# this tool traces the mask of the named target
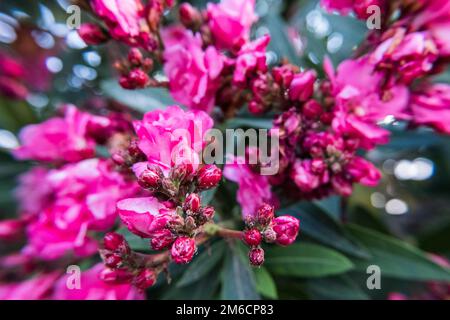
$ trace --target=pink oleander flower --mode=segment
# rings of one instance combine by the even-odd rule
[[[55,272],[51,273],[45,274],[40,274],[33,277],[27,280],[21,282],[5,283],[0,283],[0,300],[44,300],[51,299],[51,296],[55,281],[59,278],[60,275],[59,272]]]
[[[20,132],[19,137],[22,145],[13,152],[15,157],[21,160],[34,160],[50,162],[74,162],[93,157],[95,153],[95,141],[87,135],[87,127],[93,116],[86,113],[78,111],[76,107],[70,105],[65,107],[65,114],[64,118],[52,118],[39,124],[28,125]]]
[[[25,254],[47,260],[56,259],[66,254],[74,254],[81,257],[88,256],[96,252],[98,243],[88,235],[88,231],[104,231],[112,227],[116,219],[116,202],[135,194],[139,188],[135,183],[125,181],[122,175],[114,170],[106,160],[91,159],[82,161],[76,164],[70,164],[58,169],[51,170],[46,179],[51,186],[53,199],[33,221],[27,226],[28,243],[24,249]]]
[[[291,178],[301,191],[306,192],[310,192],[317,188],[322,184],[328,182],[328,171],[324,171],[320,173],[313,172],[312,161],[313,160],[307,159],[303,160],[296,160],[293,166],[291,173]]]
[[[299,225],[300,223],[298,219],[294,217],[287,215],[276,217],[273,221],[272,227],[276,235],[276,243],[280,245],[288,245],[292,244],[295,240],[298,234],[299,230]]]
[[[380,44],[370,56],[370,62],[375,64],[381,69],[395,69],[399,82],[407,85],[417,78],[425,75],[433,69],[433,64],[438,57],[438,51],[434,42],[430,34],[426,32],[416,32],[405,34],[406,30],[398,29],[394,35]]]
[[[381,178],[381,174],[379,170],[370,162],[360,157],[355,156],[350,162],[346,165],[345,170],[351,177],[354,182],[360,183],[364,185],[373,187],[376,186]]]
[[[105,33],[100,26],[94,23],[83,23],[78,30],[78,33],[81,38],[86,44],[91,45],[96,45],[101,44],[107,41],[109,37]]]
[[[266,50],[268,45],[270,41],[270,35],[267,34],[251,42],[247,43],[243,45],[238,53],[235,64],[235,69],[233,77],[233,81],[235,84],[242,85],[246,83],[248,77],[253,73],[259,72],[263,72],[267,71],[266,58]]]
[[[155,198],[151,197],[147,197],[145,198],[131,198],[120,201],[117,204],[117,210],[122,221],[132,233],[144,238],[160,237],[161,231],[164,230],[168,223],[177,216],[174,208],[170,203],[162,202]]]
[[[181,27],[175,26],[162,30],[162,35],[166,48],[163,55],[165,62],[164,67],[164,71],[169,79],[169,89],[175,100],[187,106],[192,109],[198,109],[210,112],[214,106],[216,92],[220,83],[219,77],[223,68],[224,62],[224,58],[216,48],[212,46],[203,49],[201,36]]]
[[[141,300],[145,299],[145,295],[129,283],[115,284],[117,283],[108,283],[100,279],[100,276],[104,268],[103,264],[98,264],[90,269],[81,273],[80,283],[81,285],[79,289],[69,289],[67,285],[69,275],[63,277],[56,283],[54,293],[51,299],[58,300]]]
[[[238,184],[239,188],[237,194],[237,200],[242,208],[242,213],[244,218],[255,215],[261,204],[265,203],[274,204],[276,201],[275,196],[272,194],[270,185],[267,176],[263,176],[253,171],[249,165],[245,163],[244,159],[240,157],[232,157],[225,165],[223,172],[224,177]]]
[[[314,84],[317,76],[315,71],[310,70],[301,73],[295,74],[290,85],[289,92],[289,96],[290,100],[295,101],[306,101],[312,96],[314,88]]]
[[[218,4],[208,4],[207,9],[208,24],[210,28],[215,44],[222,49],[231,49],[237,45],[239,45],[248,41],[252,24],[257,21],[257,17],[255,13],[255,0],[223,0]]]
[[[213,127],[213,120],[204,111],[184,111],[177,106],[171,106],[164,110],[156,110],[145,114],[142,121],[134,121],[134,127],[139,140],[138,144],[140,149],[147,157],[148,163],[160,166],[163,170],[167,170],[176,165],[183,163],[193,164],[195,170],[199,164],[199,155],[205,144],[204,138],[207,131]],[[135,173],[139,176],[146,167],[147,166],[135,165]]]
[[[413,116],[413,122],[420,125],[427,125],[432,127],[439,132],[447,134],[450,134],[450,85],[446,84],[434,84],[427,87],[423,91],[416,92],[412,95],[411,104],[411,108]]]
[[[140,46],[149,50],[156,48],[157,44],[149,32],[149,28],[147,24],[144,5],[140,0],[91,0],[91,6],[95,14],[101,18],[105,22],[108,27],[110,34],[113,38],[133,46]]]
[[[36,215],[40,213],[46,206],[50,204],[53,197],[53,190],[47,178],[48,176],[48,169],[41,167],[35,167],[19,176],[18,182],[19,180],[18,186],[15,191],[15,197],[18,201],[22,214]]]
[[[383,144],[388,142],[390,132],[378,126],[377,122],[382,120],[389,115],[399,119],[409,119],[410,117],[407,108],[409,97],[409,91],[405,86],[401,85],[394,86],[386,91],[383,91],[382,87],[383,74],[375,71],[374,66],[370,64],[367,58],[363,58],[356,60],[347,60],[341,63],[335,74],[329,61],[327,59],[324,67],[331,82],[332,88],[332,94],[335,98],[335,117],[332,124],[335,131],[340,134],[348,134],[360,140],[360,147],[367,149],[373,148],[377,144]]]

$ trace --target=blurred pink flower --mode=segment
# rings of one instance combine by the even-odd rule
[[[91,268],[81,273],[80,284],[80,288],[69,289],[67,285],[68,275],[59,279],[55,286],[54,293],[52,297],[53,300],[141,300],[145,299],[145,295],[129,283],[119,284],[103,282],[100,278],[100,274],[104,269],[103,264],[98,264]]]
[[[120,173],[113,170],[107,160],[91,159],[74,164],[67,165],[60,169],[51,170],[48,175],[47,180],[53,190],[53,200],[35,219],[27,228],[28,238],[28,244],[24,249],[24,253],[47,260],[56,259],[66,254],[73,253],[78,256],[88,256],[94,253],[97,248],[96,242],[87,235],[88,231],[104,231],[112,227],[116,219],[116,202],[135,194],[139,189],[137,184],[126,181]]]
[[[166,48],[164,52],[164,71],[170,82],[170,92],[177,101],[193,109],[198,109],[210,112],[214,106],[216,92],[220,83],[219,77],[223,67],[224,62],[224,58],[215,47],[209,46],[204,50],[202,46],[202,42],[200,34],[193,34],[192,31],[176,26],[162,30],[162,36],[164,40]]]
[[[140,46],[150,50],[156,48],[156,43],[148,31],[148,27],[144,27],[146,23],[145,10],[143,3],[139,0],[91,0],[91,6],[95,14],[97,14],[107,25],[111,36],[116,39],[124,42],[130,45]]]
[[[19,176],[19,181],[17,189],[15,191],[15,196],[18,201],[23,214],[37,215],[50,203],[53,193],[51,186],[47,178],[48,174],[48,169],[41,167],[35,167]]]
[[[411,100],[411,107],[413,115],[413,119],[414,123],[422,125],[427,125],[432,127],[438,131],[443,133],[450,134],[450,85],[446,84],[434,84],[425,88],[424,90],[414,93]]]
[[[253,171],[250,165],[246,164],[243,158],[239,157],[230,157],[230,158],[225,165],[223,171],[223,176],[228,179],[238,184],[237,199],[242,208],[242,213],[244,218],[255,215],[259,207],[264,203],[275,204],[276,202],[275,196],[272,194],[270,185],[267,176],[263,176]]]
[[[50,299],[55,281],[59,278],[59,272],[55,272],[51,273],[45,274],[40,274],[33,277],[27,280],[21,282],[7,283],[0,283],[0,300],[43,300]]]
[[[364,185],[373,187],[377,185],[381,177],[381,174],[377,168],[370,162],[360,157],[356,156],[346,165],[345,169],[346,173],[350,175],[354,182],[360,183]]]
[[[199,155],[205,143],[203,140],[207,131],[213,126],[213,120],[204,111],[184,111],[177,106],[171,106],[164,110],[157,110],[146,113],[141,121],[134,121],[134,127],[139,140],[139,147],[146,156],[149,163],[159,165],[163,170],[167,170],[177,164],[184,163],[194,164],[195,169],[199,163]]]
[[[251,42],[244,44],[238,53],[235,64],[236,64],[234,73],[233,78],[233,82],[237,84],[243,84],[247,81],[250,74],[258,71],[263,72],[267,71],[266,58],[266,50],[268,45],[270,41],[270,35],[265,35]]]
[[[175,209],[170,204],[162,202],[155,198],[151,197],[147,197],[145,198],[131,198],[123,200],[117,203],[117,208],[121,219],[131,232],[141,237],[147,238],[160,235],[158,234],[166,227],[167,223],[177,216]]]
[[[384,5],[384,0],[321,0],[321,5],[327,10],[331,12],[334,11],[338,12],[341,14],[345,15],[353,11],[355,12],[359,19],[365,19],[369,17],[373,13],[372,11],[368,12],[368,8],[373,5],[377,6],[382,10]]]
[[[208,23],[216,45],[222,49],[232,49],[234,46],[239,45],[248,41],[252,24],[258,19],[255,13],[255,0],[223,0],[218,4],[214,4],[208,3],[207,9]]]
[[[91,115],[78,111],[75,106],[69,105],[65,109],[65,114],[64,118],[52,118],[39,124],[29,125],[22,129],[19,136],[22,145],[14,151],[15,157],[21,160],[33,160],[53,162],[74,162],[94,156],[95,150],[95,144],[92,138],[87,137],[87,127],[91,119]]]

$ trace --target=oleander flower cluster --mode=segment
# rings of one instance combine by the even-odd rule
[[[201,247],[217,238],[241,240],[245,245],[249,263],[256,268],[264,264],[266,248],[291,245],[299,240],[300,220],[292,215],[279,215],[280,203],[295,200],[312,201],[332,195],[351,196],[355,184],[375,187],[382,177],[376,166],[364,157],[365,152],[389,141],[390,132],[383,124],[391,118],[407,122],[410,128],[428,126],[440,133],[450,134],[450,85],[432,82],[431,76],[441,72],[449,60],[450,1],[423,1],[413,6],[410,1],[398,1],[399,7],[394,8],[389,1],[321,1],[324,8],[344,15],[352,13],[361,19],[367,19],[369,6],[376,5],[383,9],[383,28],[370,32],[361,49],[335,67],[328,58],[321,67],[323,76],[313,69],[305,69],[286,59],[276,65],[269,65],[267,58],[271,35],[265,34],[255,38],[252,29],[258,21],[255,0],[222,0],[200,9],[189,4],[166,0],[90,0],[85,8],[95,19],[80,26],[78,33],[86,44],[93,46],[112,43],[126,49],[126,54],[112,62],[119,85],[126,90],[149,88],[167,89],[177,104],[149,111],[139,116],[124,109],[118,111],[104,106],[102,111],[67,104],[58,108],[57,115],[39,123],[26,126],[19,134],[20,146],[11,151],[15,159],[32,163],[32,169],[21,176],[15,193],[21,207],[18,218],[0,221],[0,240],[22,244],[18,250],[0,259],[0,299],[144,299],[146,290],[165,278],[170,279],[169,264],[185,265],[193,261]],[[267,138],[279,140],[279,148],[271,151],[278,170],[275,175],[263,175],[261,169],[270,163],[248,164],[246,157],[260,152],[256,147],[247,147],[245,155],[229,155],[224,165],[205,163],[204,150],[217,142],[210,139],[207,132],[221,126],[241,112],[247,112],[254,116],[273,116],[272,125]],[[0,91],[3,96],[23,100],[28,96],[24,66],[11,57],[0,55]],[[238,187],[234,201],[238,204],[240,218],[230,226],[224,218],[230,212],[220,212],[210,201],[210,194],[230,192],[225,186]],[[90,267],[81,272],[82,290],[70,290],[62,266],[86,262]],[[148,251],[144,253],[134,249],[129,236],[145,239]],[[166,18],[171,13],[175,21]],[[394,18],[394,9],[400,10]]]

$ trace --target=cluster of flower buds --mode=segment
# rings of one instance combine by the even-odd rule
[[[115,63],[115,68],[120,72],[121,76],[119,80],[119,84],[126,89],[135,89],[144,88],[150,85],[153,80],[149,77],[148,73],[152,71],[154,64],[152,59],[148,57],[144,57],[140,50],[136,48],[133,48],[129,51],[127,59],[122,60]]]
[[[264,241],[267,243],[275,243],[279,245],[286,246],[292,244],[295,240],[299,231],[299,220],[294,217],[286,215],[274,218],[274,207],[268,204],[263,204],[258,209],[255,216],[248,217],[245,222],[246,224],[246,229],[243,234],[243,241],[251,248],[249,252],[249,261],[254,266],[261,266],[264,262],[264,251],[261,247],[261,243]]]
[[[100,250],[100,254],[107,268],[102,271],[99,278],[108,283],[113,283],[117,284],[122,283],[132,283],[134,286],[142,291],[152,286],[156,282],[158,274],[161,270],[156,267],[150,267],[131,250],[127,242],[123,236],[117,233],[109,232],[104,237],[104,248]]]

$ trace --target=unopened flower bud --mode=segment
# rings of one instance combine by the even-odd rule
[[[183,25],[187,28],[194,28],[198,27],[201,23],[202,18],[201,14],[198,10],[188,3],[184,3],[180,5],[179,12],[180,20]]]
[[[144,269],[138,273],[134,280],[134,284],[137,288],[141,290],[145,290],[155,284],[157,277],[157,275],[154,270],[150,269]]]
[[[308,100],[304,105],[302,110],[302,114],[307,118],[309,119],[313,119],[318,117],[323,113],[323,109],[321,105],[315,100]]]
[[[289,88],[289,96],[290,100],[295,101],[299,100],[300,101],[305,101],[309,99],[312,95],[314,90],[314,84],[316,79],[316,75],[315,71],[312,70],[296,74],[295,74]]]
[[[206,221],[213,219],[215,212],[215,211],[214,207],[210,206],[208,206],[201,208],[200,213],[200,214],[205,220]]]
[[[253,100],[249,102],[248,107],[249,112],[256,115],[262,114],[265,110],[265,105],[260,102]]]
[[[105,268],[100,272],[99,277],[101,280],[107,283],[118,284],[129,283],[133,277],[134,276],[127,271],[123,269],[113,269]]]
[[[173,180],[180,181],[190,180],[194,171],[194,168],[192,164],[184,163],[177,165],[171,170],[170,176]]]
[[[273,220],[273,224],[272,228],[276,234],[276,243],[282,245],[288,245],[292,244],[295,240],[298,234],[299,230],[299,220],[296,218],[288,215],[284,215],[276,218]]]
[[[132,64],[138,66],[142,64],[143,60],[143,56],[139,49],[135,48],[131,48],[128,54],[128,61]]]
[[[92,23],[84,23],[79,27],[78,32],[78,33],[80,37],[86,44],[91,45],[96,45],[101,44],[107,41],[108,40],[108,36],[105,32],[99,25]]]
[[[258,208],[256,215],[256,219],[258,223],[264,226],[270,224],[274,216],[274,207],[270,205],[265,203]]]
[[[262,239],[261,233],[256,229],[251,229],[244,232],[243,239],[246,244],[250,246],[257,246],[261,243]]]
[[[106,255],[104,262],[105,266],[106,266],[109,268],[115,269],[119,267],[122,263],[123,259],[119,254],[113,253],[114,254],[110,254]]]
[[[200,169],[199,170],[197,174],[197,184],[200,189],[204,190],[209,189],[214,187],[218,184],[222,177],[222,173],[221,169],[214,165],[210,164],[211,165],[206,165],[204,166]]]
[[[249,252],[249,260],[252,266],[261,266],[264,262],[264,251],[262,248],[258,247],[256,248],[252,248]]]
[[[272,243],[276,241],[277,235],[275,231],[271,228],[267,228],[263,233],[264,240],[268,243]]]
[[[147,189],[156,189],[160,186],[161,182],[161,177],[157,169],[151,168],[147,168],[149,169],[144,170],[139,177],[138,182],[141,187]]]
[[[188,263],[192,260],[194,253],[195,255],[196,247],[195,240],[188,237],[183,236],[178,238],[177,238],[172,246],[171,251],[171,256],[173,261],[178,264],[184,264]]]
[[[183,205],[184,210],[189,210],[195,213],[196,211],[197,213],[200,208],[201,204],[201,201],[199,195],[195,193],[191,193],[186,198]]]
[[[157,250],[161,250],[168,247],[168,246],[172,244],[175,239],[174,235],[173,234],[170,230],[167,229],[163,229],[157,232],[156,231],[150,242],[152,249]]]
[[[192,231],[190,230],[195,230],[197,227],[195,220],[192,216],[189,216],[185,218],[185,225],[186,229]]]
[[[167,178],[163,178],[161,182],[162,188],[165,192],[171,196],[177,195],[178,189],[172,181],[171,179]]]
[[[127,242],[123,236],[123,235],[116,233],[112,232],[108,232],[104,237],[104,246],[107,250],[120,253],[121,254],[129,254],[130,252],[130,248]]]

